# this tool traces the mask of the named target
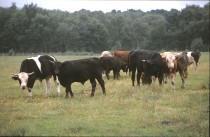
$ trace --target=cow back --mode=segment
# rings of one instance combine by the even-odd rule
[[[124,62],[128,63],[128,59],[130,51],[113,51],[112,54],[114,56],[120,57]]]

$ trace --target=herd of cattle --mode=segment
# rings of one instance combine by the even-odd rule
[[[171,80],[172,88],[175,89],[175,81],[176,73],[179,72],[182,82],[181,88],[185,88],[185,80],[188,75],[187,68],[193,63],[196,71],[198,67],[198,62],[201,55],[200,52],[165,52],[161,53],[153,51],[144,50],[124,51],[114,51],[111,53],[108,51],[103,51],[100,57],[96,57],[60,62],[55,59],[55,57],[48,55],[41,55],[34,57],[28,58],[22,61],[19,74],[13,74],[12,79],[14,80],[18,80],[22,89],[28,88],[29,96],[30,98],[32,95],[32,89],[34,84],[37,79],[41,80],[46,79],[46,96],[48,96],[50,91],[50,78],[53,76],[55,82],[57,95],[60,93],[60,83],[65,89],[67,98],[70,94],[73,98],[73,93],[71,88],[71,84],[75,82],[80,82],[83,84],[89,79],[92,86],[91,96],[94,96],[96,85],[96,79],[101,87],[104,95],[106,94],[105,87],[105,83],[102,77],[102,75],[104,72],[109,80],[109,74],[111,70],[113,71],[114,79],[118,79],[120,70],[127,73],[129,69],[129,76],[131,74],[132,86],[134,86],[136,70],[137,72],[136,78],[137,80],[137,85],[140,86],[140,79],[142,80],[142,84],[151,84],[157,77],[160,85],[164,82],[166,85],[168,77]]]

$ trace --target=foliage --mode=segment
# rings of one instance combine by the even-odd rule
[[[82,9],[73,13],[57,10],[49,10],[40,8],[35,4],[32,3],[24,6],[22,9],[18,9],[14,3],[8,8],[0,7],[0,52],[8,52],[12,49],[16,52],[54,52],[77,51],[82,51],[98,53],[104,50],[109,50],[124,49],[131,50],[135,49],[168,50],[194,50],[194,45],[192,45],[192,41],[200,38],[204,45],[198,45],[198,46],[209,45],[209,3],[202,7],[194,5],[188,5],[180,11],[173,9],[169,11],[163,10],[153,10],[148,12],[144,12],[140,10],[129,9],[123,12],[114,10],[110,12],[104,13],[101,11],[95,11],[91,12],[88,10]],[[196,48],[205,51],[209,48],[201,47],[196,47]]]

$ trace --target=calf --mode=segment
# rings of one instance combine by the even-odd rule
[[[158,78],[160,86],[162,84],[163,76],[163,65],[164,67],[163,61],[159,53],[153,51],[143,50],[137,50],[135,51],[130,52],[129,57],[129,68],[131,69],[132,73],[132,86],[134,86],[135,76],[136,70],[137,68],[137,85],[141,86],[140,85],[140,78],[143,71],[144,73],[144,78],[148,80],[146,80],[147,82],[145,83],[151,84],[151,76],[159,77]]]
[[[103,79],[102,78],[102,70],[103,70],[101,62],[99,58],[86,58],[88,59],[83,59],[68,61],[62,62],[64,63],[58,62],[54,62],[55,68],[55,72],[57,75],[61,85],[66,88],[66,97],[69,97],[69,92],[72,98],[73,97],[73,93],[71,88],[71,84],[75,82],[81,82],[83,85],[89,79],[92,86],[92,89],[91,96],[94,96],[94,94],[96,86],[96,82],[95,78],[98,81],[103,91],[103,94],[106,94],[105,89],[105,84]]]
[[[19,74],[13,74],[12,79],[14,80],[18,80],[22,89],[28,88],[29,96],[30,97],[32,97],[32,89],[34,84],[37,79],[41,80],[45,79],[46,81],[46,95],[47,97],[50,91],[50,79],[53,75],[56,86],[57,92],[58,95],[60,92],[60,85],[57,77],[54,73],[54,67],[51,61],[55,61],[57,60],[53,57],[48,55],[39,55],[39,56],[28,58],[22,61]]]
[[[109,78],[109,74],[112,69],[113,71],[114,79],[118,79],[119,77],[119,73],[122,68],[123,72],[126,72],[127,70],[127,63],[123,61],[120,57],[115,56],[113,57],[100,57],[101,63],[102,61],[103,66],[106,66],[103,68],[107,68],[105,70],[105,72],[108,80]]]

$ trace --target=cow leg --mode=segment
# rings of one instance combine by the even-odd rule
[[[168,74],[164,74],[164,84],[168,84],[167,83]]]
[[[132,86],[134,86],[135,77],[136,69],[132,69],[132,78],[131,76],[132,82]]]
[[[175,80],[176,74],[171,74],[171,84],[173,89],[175,90]]]
[[[163,77],[164,74],[163,73],[159,73],[158,75],[159,85],[162,85],[163,80],[164,78],[163,79],[164,75]]]
[[[71,84],[70,86],[67,86],[66,89],[66,98],[70,97],[69,96],[69,93],[73,99],[74,96],[71,88]]]
[[[187,78],[188,76],[188,74],[187,67],[184,71],[184,77]]]
[[[46,79],[46,96],[48,96],[50,92],[50,78],[46,78],[45,81]]]
[[[105,83],[103,79],[101,78],[103,77],[98,77],[100,78],[96,78],[100,85],[103,91],[103,94],[106,95],[105,88]]]
[[[105,71],[106,76],[109,81],[109,75],[110,71],[108,72],[109,71]]]
[[[113,79],[116,79],[116,70],[113,70]]]
[[[57,76],[55,75],[53,75],[56,88],[57,95],[61,94],[60,93],[60,83]]]
[[[29,83],[29,80],[27,84],[29,95],[30,99],[32,96],[32,89],[36,79],[31,79]]]
[[[140,86],[140,81],[141,73],[143,73],[139,70],[137,70],[137,86]]]
[[[92,84],[92,88],[91,97],[95,96],[94,95],[96,86],[96,82],[95,78],[91,78],[90,80],[91,86]]]
[[[184,72],[183,71],[179,71],[179,72],[182,82],[181,88],[186,88],[184,87],[185,83],[185,79]]]
[[[120,75],[120,70],[117,70],[116,73],[116,79],[119,79]]]
[[[28,95],[31,99],[32,95],[32,89],[30,88],[28,88],[29,95]]]

